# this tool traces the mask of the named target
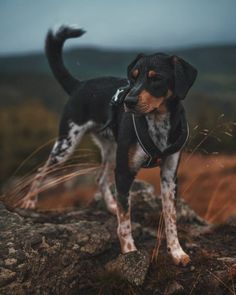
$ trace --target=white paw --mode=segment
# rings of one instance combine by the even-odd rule
[[[124,244],[123,242],[123,246],[121,242],[121,252],[124,254],[135,251],[137,251],[137,249],[135,245],[134,246],[134,242],[125,242]]]
[[[176,249],[178,250],[171,251],[171,255],[173,260],[176,265],[181,265],[186,266],[190,261],[190,257],[181,249]]]
[[[19,207],[25,209],[35,209],[37,201],[37,199],[33,199],[25,198],[21,200],[17,205],[17,207]]]

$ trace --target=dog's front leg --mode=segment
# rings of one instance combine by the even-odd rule
[[[177,234],[176,217],[175,201],[177,189],[176,187],[177,179],[176,179],[178,163],[179,162],[180,152],[174,154],[167,157],[161,167],[161,192],[162,204],[164,216],[165,224],[165,228],[167,243],[167,248],[171,255],[175,264],[187,265],[190,260],[189,256],[185,253],[180,245]]]
[[[137,250],[135,246],[134,241],[132,236],[131,221],[130,217],[131,213],[131,199],[129,195],[129,191],[133,181],[136,173],[132,172],[129,167],[128,160],[128,149],[121,145],[118,145],[116,163],[115,176],[117,195],[116,193],[117,203],[117,216],[118,224],[117,233],[120,241],[121,249],[122,253],[126,253]]]

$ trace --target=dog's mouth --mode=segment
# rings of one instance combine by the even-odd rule
[[[153,111],[154,110],[147,109],[149,108],[144,108],[137,106],[135,108],[131,108],[127,107],[124,103],[124,108],[125,112],[130,113],[137,115],[144,115],[149,113]]]
[[[125,112],[133,113],[136,114],[145,115],[150,113],[154,111],[160,112],[164,112],[167,98],[172,94],[169,90],[167,94],[168,95],[159,96],[161,97],[154,96],[148,91],[147,90],[143,90],[138,97],[134,96],[127,96],[124,101],[124,108]]]

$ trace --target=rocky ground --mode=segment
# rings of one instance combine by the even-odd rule
[[[134,237],[139,251],[124,255],[120,254],[119,244],[116,234],[116,218],[105,211],[103,200],[96,201],[88,208],[79,208],[73,211],[61,213],[44,213],[21,210],[11,210],[0,203],[0,294],[8,295],[17,294],[66,294],[163,294],[167,295],[176,294],[236,294],[236,220],[232,218],[223,224],[211,226],[207,224],[201,219],[182,201],[178,199],[178,225],[180,241],[183,247],[191,257],[191,262],[187,267],[175,266],[166,251],[165,238],[160,222],[161,216],[161,209],[160,200],[155,197],[151,186],[137,181],[133,187],[132,198],[132,216]]]

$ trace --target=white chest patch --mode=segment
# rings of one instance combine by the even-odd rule
[[[147,121],[148,125],[148,131],[150,135],[150,136],[157,147],[162,151],[167,147],[167,144],[169,132],[171,127],[170,122],[170,114],[159,115],[159,116],[152,114],[146,116]],[[148,157],[148,156],[139,143],[137,143],[135,154],[134,153],[132,164],[132,168],[136,171],[147,161]]]
[[[148,130],[151,137],[156,146],[162,151],[167,147],[168,137],[171,126],[170,123],[170,114],[168,113],[166,114],[161,114],[157,116],[156,114],[150,114],[146,116],[147,121],[148,125]]]

